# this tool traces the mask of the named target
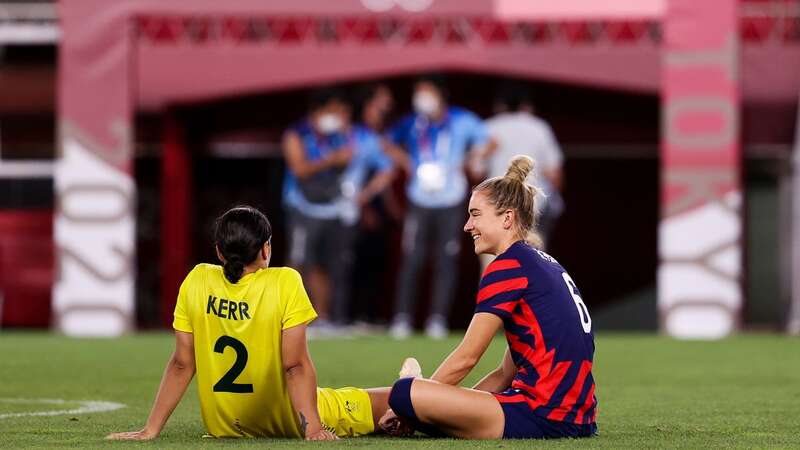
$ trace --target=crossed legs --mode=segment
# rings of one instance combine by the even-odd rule
[[[393,386],[389,396],[389,404],[395,414],[408,422],[414,427],[429,430],[433,428],[449,436],[467,439],[497,439],[503,437],[505,422],[504,413],[499,403],[491,393],[441,383],[416,377],[408,377],[399,379]]]

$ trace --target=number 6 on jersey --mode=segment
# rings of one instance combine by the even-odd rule
[[[581,321],[582,327],[585,333],[590,333],[592,324],[591,318],[589,314],[588,309],[584,303],[580,295],[576,285],[570,276],[566,272],[562,272],[562,277],[564,280],[572,297],[578,311]]]

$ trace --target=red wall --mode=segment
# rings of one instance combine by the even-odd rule
[[[51,316],[51,293],[54,277],[53,240],[53,211],[49,209],[17,210],[0,210],[0,299],[0,326],[18,326],[45,327],[50,326]]]

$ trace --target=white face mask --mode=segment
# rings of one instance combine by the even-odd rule
[[[413,99],[413,107],[416,112],[431,117],[439,108],[439,101],[437,97],[429,92],[422,91],[414,94]]]
[[[329,113],[325,113],[320,116],[317,120],[317,126],[319,131],[324,134],[332,134],[336,132],[341,130],[343,126],[341,119],[335,114]]]

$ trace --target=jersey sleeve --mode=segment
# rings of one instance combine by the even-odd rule
[[[281,325],[283,330],[313,321],[317,316],[303,285],[301,276],[296,270],[288,268],[286,270],[285,281],[282,287],[282,293],[285,297],[285,309]]]
[[[493,261],[488,267],[481,278],[475,313],[490,313],[498,316],[502,319],[509,319],[528,286],[528,279],[521,268],[520,263],[515,259],[502,259]]]
[[[197,273],[200,269],[196,266],[185,278],[180,286],[177,300],[174,312],[173,328],[177,331],[192,333],[193,331],[189,314],[188,295],[193,283],[193,280],[197,278]]]

